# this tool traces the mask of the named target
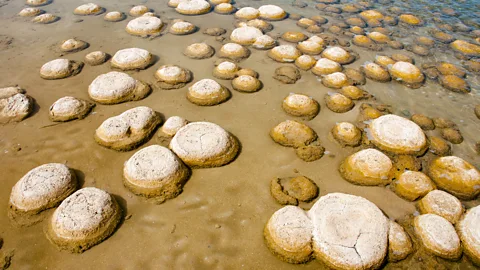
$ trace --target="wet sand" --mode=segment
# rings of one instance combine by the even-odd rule
[[[302,78],[294,85],[284,85],[272,78],[275,69],[282,65],[266,57],[266,52],[251,49],[252,55],[238,65],[258,71],[265,88],[249,95],[232,90],[232,98],[219,106],[199,107],[186,100],[186,87],[178,90],[156,90],[144,100],[113,105],[97,105],[93,113],[83,120],[55,124],[48,119],[48,108],[56,99],[68,95],[89,100],[87,89],[95,77],[111,70],[109,63],[94,67],[86,65],[80,74],[63,80],[42,80],[38,73],[43,64],[62,55],[54,50],[60,41],[74,37],[88,42],[91,46],[83,51],[62,56],[80,62],[88,52],[101,50],[112,55],[118,50],[131,47],[146,49],[159,58],[151,68],[138,72],[126,72],[135,78],[150,83],[154,82],[153,72],[161,65],[174,64],[190,69],[196,80],[210,78],[217,56],[204,60],[192,60],[182,54],[182,50],[191,43],[206,42],[218,51],[222,44],[212,37],[201,34],[206,27],[222,27],[227,29],[227,38],[233,28],[234,17],[211,13],[200,16],[182,16],[166,6],[166,1],[116,2],[101,0],[95,2],[110,11],[117,10],[127,13],[133,4],[143,4],[155,10],[162,20],[180,18],[196,24],[200,29],[197,33],[185,36],[164,35],[153,40],[130,36],[124,30],[131,17],[117,23],[105,22],[102,15],[80,17],[72,14],[73,9],[84,2],[58,1],[40,8],[61,17],[61,21],[48,25],[37,25],[15,15],[24,7],[23,1],[9,2],[0,9],[0,34],[14,37],[10,48],[0,50],[2,87],[17,84],[36,100],[37,107],[32,116],[19,123],[0,127],[0,181],[0,235],[5,239],[4,249],[15,249],[11,269],[198,269],[324,269],[324,265],[317,261],[297,266],[281,262],[265,246],[262,232],[267,219],[280,207],[270,195],[269,186],[271,178],[304,175],[315,181],[320,189],[320,196],[332,192],[341,192],[362,196],[373,202],[391,219],[404,219],[415,212],[415,205],[400,198],[387,188],[355,186],[342,179],[337,170],[341,161],[357,149],[342,148],[327,135],[337,121],[356,121],[361,102],[356,102],[355,108],[348,113],[336,114],[327,109],[323,100],[325,94],[333,90],[323,86],[311,72],[302,72]],[[208,121],[218,124],[235,135],[242,144],[241,153],[233,163],[220,168],[196,169],[179,196],[160,205],[151,204],[129,192],[122,184],[122,164],[136,152],[118,152],[98,146],[92,138],[95,130],[105,119],[137,106],[149,106],[164,115],[164,119],[177,114],[191,121]],[[11,187],[30,169],[49,162],[63,163],[76,170],[84,186],[95,186],[115,195],[129,217],[109,239],[80,255],[58,251],[45,237],[42,223],[26,228],[13,228],[7,217],[7,206]],[[391,105],[394,113],[400,115],[407,110],[411,113],[422,113],[430,117],[445,117],[457,123],[465,139],[460,145],[452,145],[453,153],[479,168],[480,160],[474,149],[480,130],[480,123],[473,113],[474,106],[480,102],[478,77],[469,74],[468,79],[473,93],[464,95],[451,92],[430,81],[419,89],[409,89],[397,83],[377,83],[370,80],[362,87],[377,98],[379,102]],[[321,110],[319,115],[307,123],[317,132],[323,145],[329,153],[317,161],[308,164],[296,157],[294,150],[275,144],[268,135],[269,130],[279,122],[295,118],[286,114],[281,107],[282,100],[291,92],[308,94],[320,102]],[[447,59],[453,63],[459,62],[449,53],[436,52],[436,57],[418,57],[409,52],[387,49],[382,52],[373,52],[351,46],[362,57],[346,67],[358,67],[366,61],[373,61],[375,55],[399,52],[412,56],[417,60],[416,65],[437,59]],[[295,8],[285,2],[277,2],[287,11],[309,16],[319,13],[311,1],[306,9]],[[274,23],[274,33],[282,33],[287,30],[303,30],[289,19]],[[448,266],[459,269],[474,269],[471,264],[463,260]],[[144,146],[168,143],[155,134]],[[406,267],[410,264],[421,267],[420,263],[407,262],[385,266],[392,269]],[[259,7],[264,1],[245,2],[236,3]],[[470,207],[479,204],[479,199],[465,203]],[[231,89],[230,81],[216,80]],[[426,134],[438,134],[437,130]]]

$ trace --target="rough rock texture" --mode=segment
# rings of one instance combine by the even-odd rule
[[[234,43],[227,43],[222,46],[219,52],[218,56],[222,58],[225,58],[230,59],[234,61],[239,61],[250,56],[251,53],[249,49],[238,44]]]
[[[341,122],[336,124],[332,130],[332,134],[335,140],[341,144],[339,145],[346,146],[353,146],[351,147],[357,146],[360,144],[362,135],[361,131],[354,125],[348,122]]]
[[[176,89],[184,87],[186,84],[192,80],[192,73],[188,70],[178,66],[174,65],[165,65],[158,68],[154,75],[156,80],[157,80],[156,84],[163,89]]]
[[[126,29],[127,32],[132,35],[144,37],[155,36],[159,35],[161,30],[163,26],[163,22],[159,18],[152,16],[142,16],[132,20],[127,24]]]
[[[389,70],[392,79],[399,81],[409,87],[414,88],[418,88],[424,84],[425,77],[418,67],[408,62],[399,61],[393,64]]]
[[[169,30],[169,31],[171,34],[180,35],[187,35],[192,33],[196,31],[197,27],[191,23],[190,22],[182,21],[177,21],[173,23]]]
[[[55,59],[43,65],[40,70],[40,76],[44,79],[52,80],[55,79],[61,79],[78,74],[81,70],[83,66],[83,62],[77,62],[72,60],[64,59]]]
[[[272,59],[278,62],[284,63],[293,62],[299,57],[301,56],[301,52],[293,46],[289,45],[281,45],[273,48],[269,51],[267,55]]]
[[[29,225],[36,221],[28,218],[47,209],[55,207],[77,189],[77,181],[75,173],[66,166],[58,163],[49,163],[37,167],[31,170],[18,181],[12,189],[9,202],[9,208],[8,215],[13,222],[19,225]]]
[[[151,91],[150,86],[133,78],[125,73],[113,71],[108,73],[97,76],[89,86],[88,91],[90,98],[99,103],[104,104],[115,104],[123,102],[139,100],[145,98]]]
[[[79,190],[65,199],[55,211],[48,223],[48,227],[46,233],[48,239],[60,249],[69,251],[75,253],[80,253],[98,244],[110,236],[114,232],[122,217],[122,210],[114,198],[108,193],[102,190],[92,187],[88,187]]]
[[[435,255],[446,259],[455,260],[459,258],[462,252],[459,238],[452,224],[442,217],[434,214],[425,214],[415,217],[414,224],[415,233],[427,251]]]
[[[263,35],[262,31],[255,27],[245,26],[234,29],[231,34],[230,39],[234,42],[243,45],[251,45],[255,42],[257,38]]]
[[[63,52],[66,52],[71,53],[80,51],[88,47],[89,45],[87,42],[73,38],[72,39],[64,40],[60,46],[60,50]]]
[[[368,78],[375,81],[382,82],[387,82],[391,80],[391,77],[387,70],[386,70],[378,64],[370,62],[366,62],[360,69],[365,75]]]
[[[388,259],[390,262],[394,262],[402,260],[406,258],[409,254],[413,252],[413,247],[412,242],[409,235],[405,231],[399,224],[395,222],[390,220],[389,223],[389,227],[388,240],[389,244],[388,251]]]
[[[293,116],[302,117],[306,119],[312,119],[318,114],[320,110],[320,106],[318,102],[313,98],[306,95],[290,93],[283,101],[282,106],[285,112]]]
[[[96,142],[103,146],[119,151],[128,151],[137,147],[148,139],[162,121],[159,115],[153,110],[151,108],[142,106],[130,109],[117,116],[111,117],[104,121],[96,131],[95,134],[95,138]]]
[[[446,192],[439,190],[433,190],[420,200],[417,206],[421,214],[435,214],[444,218],[453,224],[457,223],[464,211],[463,205],[457,198],[450,194]]]
[[[132,7],[129,12],[130,15],[136,17],[141,16],[148,12],[150,12],[150,9],[147,7],[143,5],[138,5],[133,7]]]
[[[287,14],[283,9],[278,6],[274,5],[263,5],[258,8],[259,13],[259,17],[262,19],[269,20],[273,21],[282,20],[287,16]]]
[[[211,8],[211,6],[207,1],[203,0],[184,0],[180,1],[175,10],[179,13],[185,15],[199,15],[204,14],[209,12]]]
[[[224,28],[220,28],[216,27],[214,28],[207,28],[203,31],[203,35],[204,34],[211,36],[220,36],[226,33],[226,30]]]
[[[165,122],[161,128],[161,131],[166,135],[170,137],[172,137],[183,127],[189,123],[187,120],[179,116],[170,116]]]
[[[351,99],[347,97],[342,94],[334,92],[328,92],[325,96],[324,101],[325,99],[326,106],[332,111],[338,113],[344,113],[350,111],[355,105],[355,104]]]
[[[329,59],[336,62],[340,64],[348,64],[354,61],[356,58],[355,56],[344,49],[340,47],[329,47],[322,52],[322,57]]]
[[[93,3],[87,3],[89,4],[84,4],[79,6],[76,8],[75,9],[73,13],[76,15],[97,15],[102,13],[106,10],[105,9],[98,5]]]
[[[254,48],[263,50],[267,50],[272,48],[276,46],[277,44],[276,40],[271,37],[267,35],[264,35],[257,37],[252,45]]]
[[[238,91],[248,93],[255,92],[261,89],[262,85],[261,81],[254,77],[249,75],[241,75],[232,80],[232,88]]]
[[[308,162],[312,162],[322,158],[325,152],[325,148],[321,145],[319,141],[317,140],[307,145],[303,145],[295,148],[295,152],[297,156],[298,157],[304,161]]]
[[[198,167],[203,168],[224,166],[234,160],[238,153],[240,145],[236,138],[219,126],[215,124],[207,122],[195,122],[186,125],[177,132],[170,143],[170,149],[178,155],[183,162],[191,167]]]
[[[142,149],[129,158],[124,165],[123,173],[124,177],[124,185],[135,194],[149,198],[153,197],[159,202],[164,202],[165,200],[174,198],[182,192],[182,189],[190,174],[189,170],[177,156],[172,151],[165,147],[158,145],[153,145]]]
[[[317,137],[315,131],[308,126],[302,123],[295,121],[289,120],[280,123],[270,130],[270,134],[271,138],[277,143],[284,146],[291,147],[298,147],[307,145],[314,141]]]
[[[372,142],[374,144],[382,150],[399,154],[420,155],[424,153],[427,147],[427,142],[425,134],[419,126],[410,120],[394,115],[390,114],[379,117],[370,123],[368,132]]]
[[[339,72],[335,72],[330,74],[329,74],[322,77],[321,81],[324,86],[327,87],[335,89],[339,89],[349,85],[350,83],[347,76],[343,73]]]
[[[112,58],[111,62],[111,66],[118,69],[123,70],[134,70],[145,69],[153,63],[153,55],[146,50],[138,48],[126,48],[128,49],[123,49],[116,52]]]
[[[126,16],[123,12],[115,11],[111,11],[113,12],[109,12],[104,16],[104,20],[107,21],[112,22],[116,22],[124,20],[126,17]]]
[[[478,266],[480,266],[480,225],[479,227],[480,219],[480,206],[476,206],[468,210],[466,213],[457,224],[456,228],[459,236],[462,243],[463,249],[466,255]]]
[[[230,80],[236,77],[237,76],[237,72],[239,68],[235,63],[228,61],[223,61],[214,68],[213,72],[213,76],[220,79]]]
[[[301,78],[301,76],[299,70],[293,67],[289,66],[283,66],[276,69],[273,78],[283,83],[288,84],[294,84],[295,82]]]
[[[316,258],[322,261],[330,267],[338,269],[375,269],[380,267],[387,253],[388,245],[388,240],[389,222],[380,209],[369,201],[361,197],[339,193],[331,193],[320,198],[308,212],[313,224],[313,248]]]
[[[26,92],[19,87],[8,87],[4,88],[0,88],[0,124],[5,124],[11,122],[18,122],[24,119],[29,116],[33,109],[34,102],[32,98],[31,98],[23,93]]]
[[[456,156],[447,156],[435,159],[430,165],[428,169],[428,173],[439,189],[442,189],[464,200],[473,200],[480,192],[480,172],[472,165],[466,161]]]
[[[339,170],[343,178],[354,184],[372,186],[389,184],[393,166],[391,160],[383,153],[375,149],[364,149],[346,158],[341,164]]]
[[[393,189],[395,193],[401,197],[411,201],[421,198],[431,191],[435,189],[435,186],[428,176],[421,172],[413,171],[404,171],[397,180],[393,182]]]
[[[312,73],[319,76],[322,75],[326,75],[342,71],[342,66],[338,63],[329,59],[323,58],[322,58],[317,61],[315,65],[312,69]]]
[[[216,105],[222,103],[226,101],[230,98],[231,94],[229,90],[221,85],[215,81],[210,79],[202,79],[191,86],[188,90],[187,95],[187,99],[191,102],[197,105],[204,106],[211,106]]]
[[[25,8],[21,10],[18,15],[22,17],[31,17],[39,15],[43,13],[43,11],[37,8]]]
[[[63,122],[72,120],[77,119],[82,119],[86,117],[90,112],[95,105],[95,104],[85,100],[69,96],[67,96],[59,99],[52,104],[49,109],[49,116],[50,120],[57,122]]]
[[[58,21],[60,18],[54,15],[49,13],[45,13],[37,16],[32,19],[32,22],[42,24],[49,24]]]
[[[240,9],[235,13],[235,17],[239,19],[246,20],[252,20],[258,18],[260,14],[259,10],[256,9],[252,7],[244,7]]]

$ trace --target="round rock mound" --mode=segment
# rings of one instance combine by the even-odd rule
[[[134,70],[145,69],[153,63],[153,55],[146,50],[138,48],[126,48],[128,49],[123,49],[116,52],[111,61],[111,65],[113,68],[117,68],[121,70]]]
[[[0,89],[0,124],[5,124],[11,122],[18,122],[28,117],[33,110],[34,103],[33,99],[26,95],[25,95],[23,90],[19,87],[7,87]]]
[[[40,70],[40,75],[43,79],[52,80],[57,79],[61,79],[78,74],[81,70],[83,66],[83,62],[76,62],[72,60],[64,59],[55,59],[43,65]]]
[[[278,124],[278,125],[271,129],[270,134],[271,138],[277,143],[284,146],[291,147],[298,147],[307,145],[311,143],[317,139],[317,135],[315,131],[308,126],[304,124],[297,121],[289,120],[284,121]]]
[[[234,160],[238,153],[239,149],[239,142],[229,133],[218,125],[207,122],[195,122],[186,125],[177,132],[170,143],[170,149],[178,155],[183,162],[191,167],[198,167],[202,168],[211,167],[217,167],[225,165]]]
[[[90,112],[95,105],[95,104],[84,100],[69,96],[66,96],[56,101],[50,106],[49,111],[49,117],[51,121],[58,122],[63,122],[72,120],[77,119],[82,119],[86,117]]]
[[[177,156],[172,151],[165,147],[158,145],[152,145],[137,152],[125,163],[123,172],[124,176],[124,185],[135,194],[149,198],[153,197],[160,203],[168,199],[174,198],[182,192],[182,188],[189,176],[189,170]]]
[[[383,153],[375,149],[365,149],[351,155],[344,160],[340,166],[339,170],[343,178],[354,184],[370,186],[379,185],[385,185],[389,183],[391,179],[391,175],[393,166],[391,160]]]
[[[191,86],[188,90],[187,95],[187,99],[191,102],[197,105],[204,106],[211,106],[216,105],[222,103],[226,101],[230,98],[231,94],[229,90],[221,85],[215,81],[211,79],[202,79]]]
[[[435,214],[442,217],[446,219],[453,224],[457,223],[464,211],[463,205],[457,198],[450,194],[446,192],[439,190],[434,190],[430,192],[421,200],[420,200],[417,206],[421,214]]]
[[[12,189],[9,202],[9,217],[16,223],[26,226],[29,222],[28,217],[39,213],[47,209],[55,207],[77,189],[77,184],[76,175],[65,165],[57,163],[49,163],[37,167],[31,170],[18,181]]]
[[[176,89],[184,87],[186,84],[192,80],[192,75],[190,71],[181,67],[174,65],[165,65],[156,70],[154,75],[157,81],[156,83],[160,88],[165,89]]]
[[[133,78],[125,73],[113,71],[108,73],[100,75],[94,79],[94,80],[89,86],[88,91],[90,98],[99,103],[104,104],[115,104],[123,102],[144,99],[151,91],[150,86]]]
[[[167,119],[161,128],[161,131],[166,135],[170,137],[172,137],[183,127],[189,123],[187,120],[179,116],[172,116]]]
[[[106,239],[114,232],[122,217],[122,211],[115,199],[108,193],[100,189],[92,187],[88,187],[79,190],[65,199],[55,211],[48,224],[47,232],[46,232],[48,239],[60,249],[69,251],[73,253],[81,253]]]
[[[207,13],[211,10],[211,6],[207,1],[203,0],[181,0],[175,9],[178,13],[185,15],[199,15]]]
[[[102,123],[95,133],[95,138],[96,142],[103,146],[119,151],[128,151],[135,148],[147,140],[161,122],[162,121],[160,117],[155,111],[148,107],[142,106],[130,109],[117,116],[109,118]]]
[[[420,155],[424,153],[427,148],[427,142],[425,134],[419,126],[413,122],[405,118],[390,114],[376,118],[370,122],[367,133],[371,138],[372,143],[382,150],[395,153],[395,154],[410,155]]]
[[[480,206],[476,206],[468,210],[459,222],[456,227],[463,246],[464,251],[471,260],[478,266],[480,266],[480,228],[479,224],[480,220]]]
[[[155,36],[159,35],[161,30],[163,26],[163,22],[159,18],[152,16],[142,16],[132,20],[127,24],[126,29],[127,32],[132,35],[144,37]]]

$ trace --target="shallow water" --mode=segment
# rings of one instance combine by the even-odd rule
[[[324,269],[324,265],[317,261],[297,266],[281,262],[266,247],[263,240],[263,227],[271,214],[280,208],[270,195],[269,186],[271,178],[304,175],[317,182],[321,195],[333,192],[341,192],[363,196],[377,205],[389,218],[403,220],[415,212],[415,205],[400,198],[387,188],[355,186],[342,179],[337,170],[341,160],[358,149],[340,147],[328,134],[334,123],[344,121],[356,122],[361,102],[356,102],[355,109],[343,114],[334,113],[326,108],[322,98],[331,90],[323,86],[311,72],[302,72],[302,78],[294,85],[284,85],[272,78],[275,69],[282,65],[266,57],[266,52],[251,49],[252,55],[238,65],[256,70],[265,87],[257,93],[248,94],[232,91],[232,98],[219,106],[199,107],[186,100],[186,88],[168,91],[156,89],[147,99],[114,105],[98,105],[87,118],[60,124],[51,122],[48,117],[48,108],[57,99],[69,95],[89,100],[87,89],[95,77],[111,70],[109,63],[94,67],[86,65],[79,75],[62,80],[42,80],[38,73],[43,64],[62,55],[56,50],[59,42],[74,37],[88,42],[91,46],[83,51],[62,56],[80,62],[88,52],[101,50],[112,55],[119,49],[137,47],[147,50],[160,58],[151,68],[137,72],[127,72],[137,79],[150,83],[154,82],[153,72],[163,64],[175,64],[191,69],[196,80],[210,78],[217,56],[204,60],[192,60],[182,55],[182,50],[191,43],[206,42],[218,51],[222,44],[212,37],[202,34],[203,28],[222,27],[228,30],[226,38],[234,28],[234,17],[212,13],[200,16],[184,16],[167,7],[166,1],[113,1],[99,0],[95,2],[110,11],[117,10],[127,13],[133,5],[143,4],[154,10],[162,20],[185,19],[201,29],[192,35],[178,36],[168,34],[152,39],[133,37],[125,32],[125,26],[131,18],[115,23],[103,21],[103,15],[79,17],[71,14],[75,7],[88,1],[57,1],[40,8],[61,17],[58,22],[47,25],[37,25],[15,15],[25,6],[23,1],[3,1],[0,10],[1,35],[12,37],[14,41],[8,46],[0,47],[0,87],[19,84],[36,101],[37,107],[33,115],[21,122],[0,127],[0,234],[5,240],[4,249],[15,249],[11,269],[69,269],[135,269]],[[93,132],[105,119],[137,106],[148,106],[168,117],[178,115],[192,121],[207,121],[216,123],[237,136],[242,145],[241,153],[233,163],[219,168],[194,170],[181,195],[160,205],[151,204],[129,192],[122,184],[122,164],[136,151],[118,152],[101,147],[93,139]],[[26,228],[13,227],[6,216],[10,188],[30,169],[49,162],[64,163],[77,171],[84,186],[94,186],[115,194],[129,217],[109,239],[80,255],[58,251],[44,236],[42,223]],[[369,80],[362,88],[375,96],[378,102],[391,105],[394,113],[400,115],[409,112],[450,119],[458,125],[464,137],[464,143],[452,146],[453,153],[479,167],[480,159],[475,150],[480,124],[473,112],[474,105],[480,104],[479,77],[469,72],[467,79],[473,89],[470,94],[452,93],[431,80],[419,89],[411,89],[394,82],[379,83]],[[308,94],[321,103],[321,113],[307,124],[318,133],[321,143],[331,153],[314,162],[306,163],[296,157],[293,149],[276,145],[268,135],[270,128],[282,121],[295,118],[286,114],[281,107],[282,100],[291,92]],[[427,18],[441,6],[451,7],[463,14],[458,18],[469,18],[478,21],[477,1],[459,2],[443,1],[432,9],[425,8],[433,1],[418,1],[407,3],[397,1],[389,4],[375,4],[375,8],[383,10],[391,6],[399,6]],[[361,57],[348,67],[358,68],[366,61],[373,61],[376,55],[400,52],[415,57],[416,65],[437,60],[460,63],[447,47],[436,47],[433,56],[421,57],[405,50],[384,49],[381,53],[352,46]],[[315,9],[315,2],[307,1],[308,8],[293,7],[290,1],[268,1],[281,6],[288,12],[301,14],[306,17],[321,14],[335,22],[335,18]],[[387,264],[385,268],[400,269],[409,267],[428,269],[430,265],[412,256],[400,264]],[[288,30],[302,31],[292,19],[273,23],[275,29],[271,32],[280,34]],[[413,29],[400,29],[405,37],[396,39],[411,44],[414,35],[425,34],[429,25]],[[449,263],[437,258],[439,264],[451,269],[474,269],[464,257],[459,263]],[[259,7],[267,1],[238,1],[235,5]],[[166,143],[155,135],[145,146]],[[464,203],[468,208],[479,204],[478,199]],[[454,23],[459,19],[454,17],[445,19]],[[230,82],[217,80],[226,86],[230,88]],[[464,34],[453,33],[458,38]],[[426,134],[438,134],[437,130]]]

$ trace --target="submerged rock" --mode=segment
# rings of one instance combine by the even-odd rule
[[[110,236],[114,232],[122,217],[122,210],[112,195],[100,189],[92,187],[87,187],[79,190],[65,199],[55,211],[48,223],[46,234],[49,240],[60,249],[69,251],[73,253],[81,253],[90,248],[100,243]]]
[[[95,141],[102,146],[119,151],[128,151],[133,149],[140,145],[148,139],[162,121],[158,113],[148,107],[136,107],[126,111],[119,115],[111,117],[105,120],[95,132]]]
[[[207,122],[195,122],[186,125],[179,130],[178,131],[170,142],[170,149],[178,155],[182,161],[189,166],[202,168],[217,167],[225,165],[233,161],[236,157],[239,151],[239,141],[228,132],[219,126],[215,124]]]

